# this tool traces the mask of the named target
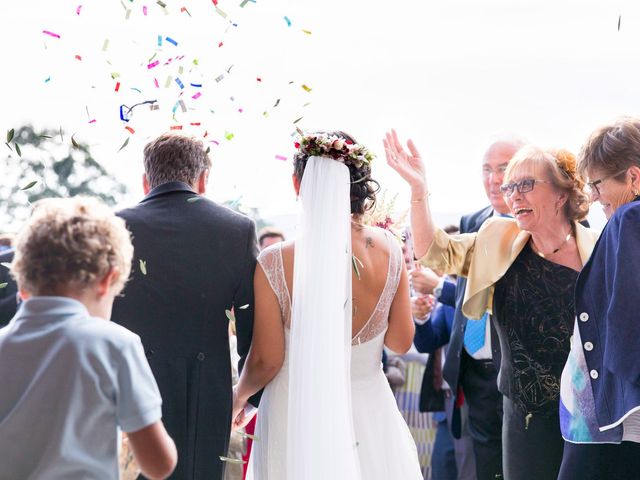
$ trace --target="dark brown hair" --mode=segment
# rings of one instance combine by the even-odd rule
[[[350,191],[351,203],[351,213],[355,215],[361,215],[375,206],[377,192],[381,189],[378,182],[371,177],[371,167],[367,164],[363,164],[360,168],[352,164],[347,164],[349,169],[351,185]],[[301,182],[309,156],[298,151],[294,156],[294,174]],[[357,143],[352,136],[342,131],[319,131],[314,133],[321,135],[325,135],[336,136],[354,144]]]
[[[211,167],[211,162],[205,150],[202,142],[193,138],[171,134],[164,134],[146,145],[144,149],[144,163],[145,173],[151,189],[171,181],[179,181],[191,185],[195,183],[203,172]]]

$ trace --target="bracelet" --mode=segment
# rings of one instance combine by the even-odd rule
[[[412,199],[411,202],[412,204],[416,204],[421,202],[425,200],[426,198],[430,196],[430,192],[427,192],[421,197],[417,199]]]

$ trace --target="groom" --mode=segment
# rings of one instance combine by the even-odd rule
[[[211,163],[200,141],[178,135],[163,135],[145,146],[143,186],[146,196],[137,206],[119,212],[132,234],[135,249],[131,277],[121,297],[114,303],[112,319],[140,336],[162,396],[163,421],[178,450],[178,464],[171,479],[222,479],[225,463],[218,457],[226,456],[231,422],[232,392],[227,310],[235,311],[239,354],[244,362],[251,341],[253,318],[253,279],[257,249],[254,223],[248,218],[204,198]],[[131,382],[135,388],[136,379],[132,377]]]

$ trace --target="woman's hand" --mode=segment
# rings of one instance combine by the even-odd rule
[[[399,141],[396,131],[392,128],[391,132],[387,132],[383,141],[387,162],[389,166],[399,173],[402,178],[409,184],[415,197],[424,195],[427,191],[424,165],[422,161],[421,157],[412,140],[408,140],[407,145],[409,152],[408,154]]]
[[[233,388],[233,396],[232,419],[232,429],[235,430],[241,428],[249,422],[244,422],[244,410],[247,403],[247,399],[242,399],[238,397],[237,386]]]

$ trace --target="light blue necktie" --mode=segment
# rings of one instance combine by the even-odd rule
[[[474,354],[484,346],[485,342],[486,328],[486,324],[488,317],[488,313],[485,313],[480,320],[468,320],[466,325],[464,337],[464,345],[466,349],[470,354]]]

